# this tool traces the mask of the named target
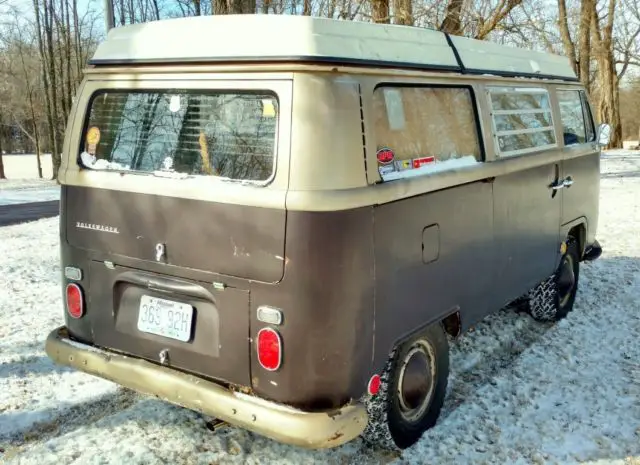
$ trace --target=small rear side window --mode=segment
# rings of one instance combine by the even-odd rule
[[[560,109],[560,115],[563,128],[563,136],[565,146],[587,143],[593,140],[593,130],[590,124],[590,119],[588,116],[588,110],[583,103],[582,92],[577,90],[558,90],[557,93]]]
[[[478,134],[475,109],[471,91],[467,87],[381,86],[374,91],[373,100],[378,167],[381,177],[385,181],[417,176],[476,164],[482,161],[481,147]]]
[[[273,173],[278,115],[278,104],[276,96],[269,92],[239,92],[164,90],[160,91],[104,91],[94,95],[91,100],[80,161],[82,166],[92,169],[123,170],[144,173],[171,173],[184,176],[207,175],[246,181],[266,181]]]

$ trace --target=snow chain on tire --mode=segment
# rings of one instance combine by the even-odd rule
[[[555,321],[564,316],[559,314],[560,309],[558,299],[558,290],[557,281],[558,269],[553,275],[542,282],[529,292],[529,313],[534,320],[542,322],[548,322]],[[576,241],[572,236],[567,239],[567,253]]]
[[[374,396],[367,395],[364,402],[369,420],[365,429],[361,435],[365,443],[377,448],[395,451],[400,451],[392,437],[387,421],[388,395],[389,379],[395,359],[397,351],[393,350],[381,376],[381,382],[379,392]]]

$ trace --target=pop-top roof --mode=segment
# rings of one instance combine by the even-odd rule
[[[95,65],[181,62],[185,63],[238,62],[320,62],[342,64],[360,64],[434,70],[447,70],[461,72],[576,80],[576,76],[567,57],[504,46],[493,43],[449,35],[436,30],[414,27],[288,15],[217,15],[163,20],[112,28],[105,41],[99,45],[90,63]]]

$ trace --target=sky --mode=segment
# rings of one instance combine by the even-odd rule
[[[12,8],[16,8],[22,15],[24,17],[31,19],[33,16],[33,0],[0,0],[0,29],[3,27],[1,23],[4,15]],[[89,8],[99,16],[97,26],[104,26],[104,12],[103,0],[77,0],[79,15],[81,16],[89,10]]]

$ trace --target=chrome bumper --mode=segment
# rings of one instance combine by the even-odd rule
[[[53,361],[111,381],[136,391],[156,396],[165,401],[208,415],[283,443],[309,448],[328,448],[341,445],[359,436],[367,424],[366,408],[360,403],[351,404],[334,411],[322,412],[306,412],[259,398],[231,391],[213,382],[139,359],[80,343],[69,339],[66,327],[60,327],[51,332],[46,340],[45,351]]]

